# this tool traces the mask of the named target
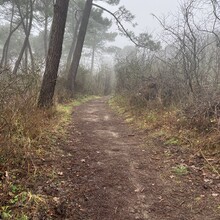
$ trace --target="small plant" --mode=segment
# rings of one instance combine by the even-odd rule
[[[2,156],[0,156],[0,163],[4,163],[5,162],[5,158]]]
[[[0,217],[3,219],[10,219],[12,217],[11,213],[11,209],[10,211],[9,206],[2,206],[1,209],[1,213]]]
[[[164,153],[166,157],[171,157],[172,155],[171,151],[170,150],[166,150]]]
[[[9,200],[10,204],[16,204],[19,200],[18,195],[15,196],[11,199]]]
[[[11,192],[14,193],[18,192],[19,190],[18,186],[14,185],[11,185]]]
[[[156,114],[151,112],[151,113],[148,114],[146,118],[147,121],[150,122],[154,122],[158,120],[157,116],[156,115]]]
[[[21,217],[17,218],[17,220],[28,220],[28,216],[24,214],[22,214]]]
[[[175,174],[180,176],[185,175],[189,174],[188,173],[188,170],[186,166],[184,165],[179,165],[175,167],[174,166],[172,171],[175,173]]]
[[[23,196],[22,194],[23,198],[22,196],[23,201],[30,202],[37,205],[44,203],[46,201],[39,195],[32,194],[31,192],[26,193],[28,192],[24,192]]]
[[[179,139],[175,138],[177,137],[173,137],[171,138],[164,143],[167,145],[179,145]]]

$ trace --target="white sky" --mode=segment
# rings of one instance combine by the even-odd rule
[[[156,31],[158,28],[158,22],[152,17],[152,13],[158,16],[165,15],[176,12],[179,4],[179,0],[121,0],[121,4],[123,5],[135,15],[136,19],[135,19],[139,25],[139,29],[142,31],[146,30],[146,28],[152,31]]]
[[[152,13],[159,17],[165,16],[165,17],[169,15],[170,14],[176,14],[178,9],[179,4],[179,0],[122,0],[120,1],[120,5],[124,5],[131,13],[135,15],[135,22],[139,23],[138,24],[134,29],[130,27],[125,27],[129,29],[130,29],[136,33],[136,35],[141,32],[147,32],[155,37],[160,33],[162,29],[154,17],[153,19]],[[118,37],[117,40],[116,45],[122,47],[126,45],[130,42],[124,37]],[[109,6],[105,6],[112,11],[116,11],[118,6],[116,7],[110,7]]]

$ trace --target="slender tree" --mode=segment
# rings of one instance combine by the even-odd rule
[[[4,44],[0,66],[5,68],[7,66],[8,62],[8,54],[10,42],[12,36],[14,32],[18,29],[21,24],[21,21],[16,27],[15,29],[13,26],[14,19],[15,13],[15,5],[14,0],[12,3],[11,10],[10,27],[9,35],[8,36]]]
[[[45,61],[46,59],[48,50],[49,30],[48,32],[49,28],[51,19],[53,12],[53,3],[52,1],[44,0],[36,0],[35,14],[35,18],[39,24],[40,23],[43,24],[43,39],[44,47]]]
[[[58,71],[61,56],[62,52],[62,47],[65,29],[66,22],[69,3],[69,0],[57,0],[55,5],[54,6],[54,15],[51,30],[49,48],[46,61],[46,67],[40,92],[38,103],[39,108],[40,107],[48,107],[52,106],[53,102],[53,98],[54,94]]]
[[[30,0],[32,1],[29,2],[30,6],[29,8],[28,5],[29,7],[28,3],[26,9],[26,14],[29,14],[29,22],[27,17],[26,24],[25,24],[21,10],[21,8],[19,2],[16,2],[17,7],[19,11],[19,14],[21,18],[23,27],[25,34],[25,39],[19,55],[15,63],[14,69],[13,70],[13,74],[16,74],[20,65],[21,61],[27,47],[28,47],[32,58],[32,67],[33,65],[33,60],[32,51],[30,46],[29,39],[31,31],[33,19],[33,7],[34,1]]]
[[[79,30],[78,36],[74,52],[72,61],[69,72],[68,77],[68,82],[67,87],[70,91],[73,95],[76,76],[78,69],[82,51],[83,46],[87,29],[88,24],[92,8],[93,0],[87,0],[85,4],[85,7],[83,12],[81,24]]]
[[[79,31],[76,45],[70,69],[68,76],[67,88],[71,93],[72,94],[74,93],[75,81],[80,60],[81,56],[87,28],[91,11],[92,7],[93,6],[94,6],[108,13],[112,16],[113,16],[116,21],[119,30],[135,44],[136,46],[141,47],[145,47],[145,45],[140,45],[136,42],[135,37],[133,33],[127,31],[121,22],[122,20],[130,23],[135,26],[136,25],[131,22],[134,18],[134,17],[124,6],[120,7],[118,11],[114,13],[101,6],[94,3],[93,4],[93,0],[87,0],[85,6],[83,13],[82,20]],[[106,0],[107,3],[112,5],[116,5],[121,1],[119,0]]]
[[[89,55],[91,58],[91,66],[90,70],[92,74],[93,72],[95,60],[95,59],[97,52],[104,52],[108,51],[108,46],[106,46],[107,42],[114,42],[116,35],[117,37],[117,33],[111,32],[109,32],[110,27],[112,26],[112,22],[110,19],[106,18],[103,17],[103,10],[93,8],[90,18],[88,29],[85,40],[84,46],[90,50],[92,51]]]
[[[77,17],[77,12],[79,11],[76,11],[75,15],[75,19],[76,23],[74,29],[73,36],[70,48],[67,59],[66,68],[66,73],[68,73],[68,71],[69,71],[72,59],[72,58],[76,44],[78,33],[79,28],[81,21],[81,14],[78,19]]]

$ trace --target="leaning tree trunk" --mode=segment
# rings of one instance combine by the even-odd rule
[[[53,98],[54,94],[58,71],[60,60],[62,53],[62,47],[64,35],[68,9],[69,4],[69,0],[57,0],[55,5],[54,6],[54,15],[51,30],[49,48],[46,61],[46,67],[40,92],[38,103],[38,107],[48,107],[52,106],[53,102]]]
[[[75,82],[75,81],[80,60],[83,46],[87,29],[88,24],[91,11],[92,7],[93,0],[87,0],[85,6],[82,17],[82,19],[80,27],[76,44],[74,53],[68,76],[68,80],[67,87],[68,89],[71,93],[72,96],[74,92]]]
[[[70,49],[69,53],[68,54],[66,66],[66,73],[70,72],[69,71],[71,62],[73,55],[76,44],[78,33],[80,23],[81,19],[80,17],[80,19],[76,21],[76,24],[74,30],[74,34]]]
[[[0,67],[3,67],[3,65],[5,66],[7,65],[8,57],[7,59],[8,53],[8,51],[10,43],[11,38],[14,32],[19,28],[22,23],[22,21],[20,21],[14,29],[12,29],[8,36],[7,40],[5,42],[3,49],[2,57],[0,63]]]
[[[8,55],[9,47],[12,34],[11,36],[9,33],[9,36],[7,40],[8,41],[7,44],[4,45],[5,47],[3,51],[2,61],[1,62],[1,66],[3,66],[4,58],[5,60],[4,67],[6,68],[8,64]],[[14,11],[15,13],[15,4],[16,3],[12,2],[12,13],[10,23],[10,33],[12,33],[13,29]]]
[[[23,20],[22,19],[22,23],[25,33],[25,39],[19,55],[17,60],[16,60],[14,68],[12,72],[14,74],[16,74],[20,65],[22,58],[27,47],[28,45],[29,47],[29,38],[31,31],[33,19],[33,3],[34,2],[30,1],[30,12],[29,25],[27,21],[26,25],[27,23],[27,27],[25,24]],[[17,5],[21,19],[23,18],[20,6],[17,2]],[[28,14],[28,10],[26,13]]]

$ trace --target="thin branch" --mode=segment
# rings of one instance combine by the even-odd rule
[[[211,1],[213,8],[213,12],[215,16],[219,21],[220,19],[220,18],[217,14],[216,5],[218,3],[213,0],[211,0]]]
[[[94,3],[93,2],[93,6],[97,7],[108,13],[113,16],[116,21],[120,31],[120,29],[121,29],[123,33],[124,33],[126,37],[128,37],[131,42],[135,44],[135,46],[142,48],[146,48],[146,46],[138,43],[139,42],[136,42],[125,28],[119,19],[115,14],[103,7]]]
[[[152,14],[152,15],[159,23],[163,28],[164,30],[170,33],[176,37],[182,45],[188,49],[191,53],[193,52],[191,48],[185,43],[184,39],[182,39],[179,34],[175,32],[173,28],[169,27],[166,26],[156,15]],[[183,38],[186,37],[188,38],[185,32],[185,28],[184,31],[184,33]]]

